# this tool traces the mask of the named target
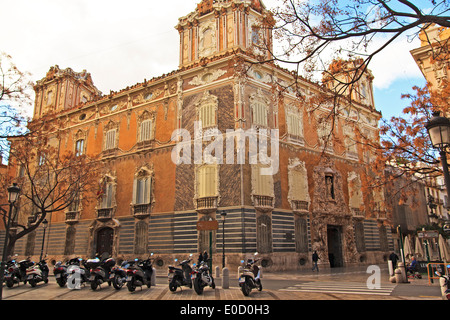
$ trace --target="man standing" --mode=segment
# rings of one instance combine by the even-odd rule
[[[312,270],[313,272],[316,268],[316,270],[319,271],[318,264],[319,257],[316,251],[315,250],[312,256],[312,260],[313,264]]]

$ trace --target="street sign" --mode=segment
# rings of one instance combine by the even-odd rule
[[[439,232],[436,230],[429,230],[425,231],[420,231],[417,233],[419,238],[438,238],[439,236]]]
[[[219,226],[218,220],[213,220],[209,221],[198,221],[197,224],[197,230],[199,231],[218,230]]]

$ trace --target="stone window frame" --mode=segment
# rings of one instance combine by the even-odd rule
[[[133,206],[138,205],[152,205],[155,201],[153,193],[154,189],[154,169],[150,166],[144,165],[137,170],[134,176],[133,185],[132,204]],[[146,186],[149,190],[148,191],[148,197],[147,201],[142,202],[138,203],[137,201],[138,181],[143,179],[141,178],[150,179],[150,180],[146,182]]]
[[[142,147],[154,141],[155,140],[156,126],[156,112],[152,112],[145,110],[137,117],[137,136],[136,136],[138,147]],[[146,135],[147,139],[143,139],[143,124],[147,122],[148,121],[150,121],[149,125],[150,127],[148,132]]]
[[[300,145],[304,145],[304,132],[303,113],[301,109],[297,107],[294,103],[286,105],[285,112],[286,131],[288,135],[288,141]],[[292,126],[293,120],[298,120],[299,124],[296,131]]]
[[[195,105],[196,113],[196,117],[197,121],[202,121],[202,129],[209,129],[218,128],[218,105],[219,105],[217,96],[211,94],[209,90],[206,90],[203,94],[201,98]],[[205,123],[202,116],[205,114],[204,109],[210,109],[208,113],[211,114],[209,121],[210,120],[214,119]]]
[[[307,207],[309,207],[311,200],[309,193],[308,182],[308,174],[305,162],[301,161],[297,158],[289,159],[288,170],[288,183],[289,187],[288,196],[288,201],[290,204],[292,209],[300,213],[307,213],[310,211],[298,207],[297,204],[298,201],[302,201],[307,202]],[[305,187],[304,197],[300,197],[294,193],[295,189],[295,181],[297,181],[292,173],[297,173],[302,174],[303,179],[304,179],[303,183]]]
[[[217,164],[210,164],[204,163],[196,166],[195,171],[195,199],[199,199],[205,197],[218,197],[219,195],[219,165]],[[214,189],[210,196],[209,194],[201,194],[200,191],[201,190],[200,185],[202,181],[200,179],[200,171],[205,168],[209,168],[214,168],[215,172],[215,186],[211,186],[209,187]]]
[[[117,179],[114,173],[107,173],[100,179],[99,183],[100,189],[104,186],[105,190],[107,190],[102,194],[98,194],[97,206],[96,209],[113,209],[114,212],[117,205],[116,199],[117,183]],[[108,202],[108,199],[104,200],[104,198],[105,194],[108,198],[108,190],[111,190],[111,198]],[[107,205],[110,204],[109,206]]]
[[[110,120],[104,128],[103,139],[103,151],[106,152],[112,152],[118,149],[119,141],[119,130],[120,124],[111,120]],[[112,137],[111,138],[112,132],[114,132],[114,136]]]
[[[74,135],[74,152],[75,156],[79,156],[84,155],[86,154],[87,146],[87,132],[80,129]],[[81,150],[79,150],[78,145],[79,147],[78,143],[79,141],[83,141]]]
[[[269,128],[269,112],[270,100],[265,95],[262,90],[263,89],[258,89],[258,91],[250,96],[250,108],[251,112],[252,128]]]

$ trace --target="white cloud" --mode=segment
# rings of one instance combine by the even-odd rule
[[[410,52],[413,49],[420,47],[420,41],[408,42],[406,35],[392,43],[382,51],[375,56],[369,66],[373,73],[375,78],[374,81],[374,87],[378,89],[387,89],[391,84],[397,80],[412,78],[423,77]],[[372,48],[381,44],[382,39],[380,39],[375,41],[371,46]]]

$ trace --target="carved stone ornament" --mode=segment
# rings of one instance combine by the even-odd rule
[[[226,71],[221,69],[217,69],[213,71],[209,71],[208,69],[205,69],[202,73],[192,79],[189,83],[190,85],[199,86],[208,84],[212,82],[213,82],[226,73]]]

